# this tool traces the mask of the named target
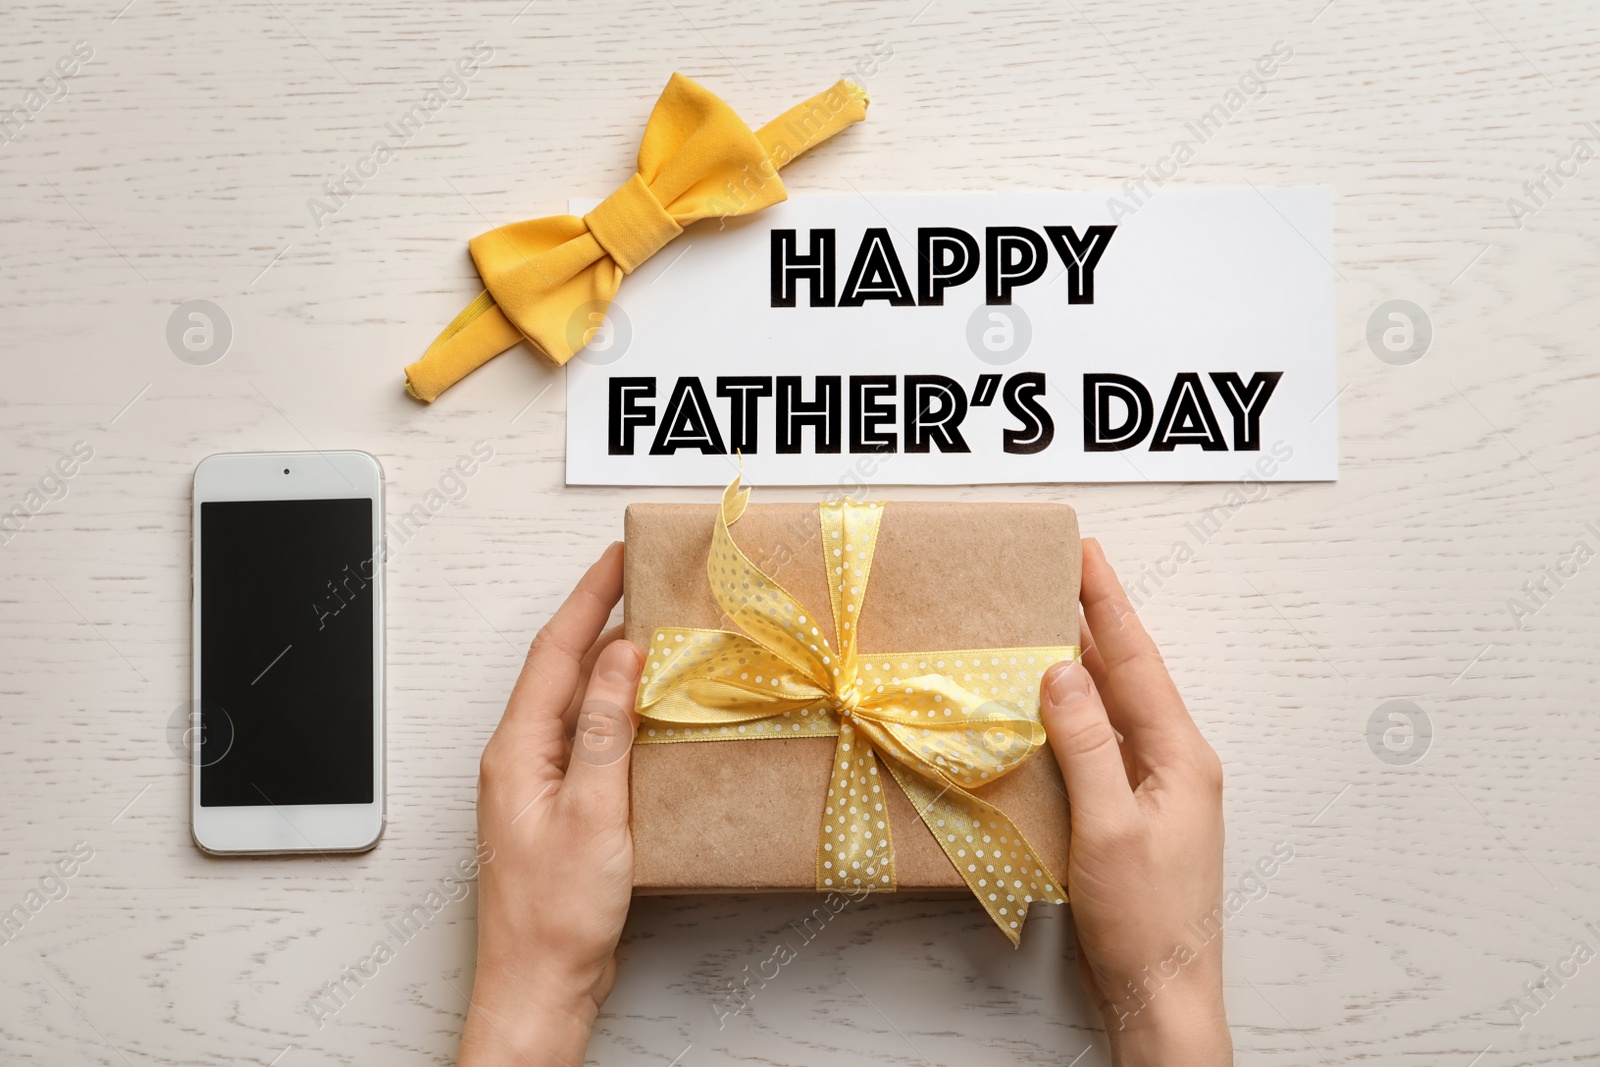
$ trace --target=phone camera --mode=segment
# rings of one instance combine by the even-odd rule
[[[290,469],[286,468],[282,471],[286,475],[290,474]]]

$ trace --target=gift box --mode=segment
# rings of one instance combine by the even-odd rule
[[[1026,745],[1030,726],[1006,710],[1004,731],[987,721],[992,709],[1036,702],[1038,678],[1053,660],[1077,653],[1080,550],[1075,512],[1062,504],[896,502],[883,505],[849,505],[849,516],[798,503],[751,504],[737,509],[735,531],[718,527],[719,505],[635,504],[626,509],[625,624],[627,637],[647,652],[646,685],[665,657],[713,629],[739,633],[778,611],[753,612],[728,597],[752,586],[788,593],[800,606],[798,633],[837,679],[846,642],[835,617],[856,619],[850,699],[829,701],[745,722],[687,726],[643,719],[632,757],[632,825],[637,893],[813,891],[832,883],[832,853],[819,850],[819,829],[832,815],[831,783],[846,791],[834,761],[856,692],[881,702],[915,680],[925,714],[948,727],[958,685],[992,699],[969,709],[974,726],[942,737]],[[1065,874],[1069,825],[1064,781],[1037,725],[1024,758],[989,779],[982,754],[964,756],[973,787],[965,792],[935,778],[926,790],[896,788],[905,767],[877,753],[892,777],[870,766],[859,782],[882,798],[897,890],[978,890],[974,874],[958,870],[954,833],[944,848],[933,832],[945,824],[918,812],[969,793],[1007,816],[1032,852],[1010,862],[1039,872],[1038,883],[1028,882],[1029,899],[1060,899],[1053,872]],[[861,553],[838,550],[852,540],[867,543],[871,581],[835,564]],[[696,669],[731,679],[743,656]],[[718,558],[718,537],[732,537],[744,559]],[[897,738],[929,737],[928,730],[900,728]],[[738,716],[740,701],[735,691],[726,714]],[[950,765],[929,749],[929,767]],[[712,582],[726,582],[720,604]],[[852,522],[870,517],[872,533]]]

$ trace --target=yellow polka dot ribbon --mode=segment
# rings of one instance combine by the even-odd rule
[[[638,696],[639,744],[831,736],[838,741],[815,855],[818,891],[848,887],[897,888],[882,767],[886,767],[991,919],[1016,944],[1031,901],[1065,902],[1064,887],[1005,814],[969,791],[993,783],[1018,766],[1045,742],[1038,706],[1039,679],[1053,662],[1078,656],[1076,646],[881,653],[863,653],[856,638],[884,504],[824,503],[819,509],[837,649],[820,621],[743,553],[730,535],[750,496],[736,477],[723,494],[706,570],[715,601],[743,632],[663,627],[653,635]]]
[[[421,359],[406,367],[406,388],[411,395],[429,403],[483,363],[524,340],[557,364],[564,364],[602,328],[622,280],[695,221],[749,214],[787,199],[778,171],[803,153],[865,117],[869,99],[861,86],[842,81],[792,108],[758,130],[752,130],[727,103],[686,76],[673,74],[647,122],[637,157],[637,173],[586,216],[558,215],[505,225],[474,238],[468,247],[485,289],[436,338]]]

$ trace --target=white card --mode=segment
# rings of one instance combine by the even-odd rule
[[[590,345],[567,365],[567,481],[571,484],[721,486],[739,467],[754,484],[857,487],[866,484],[1330,480],[1337,477],[1337,391],[1333,323],[1331,196],[1326,189],[1171,190],[1145,198],[1105,193],[800,196],[750,217],[696,224],[625,280],[610,313],[589,312],[573,329],[599,324]]]

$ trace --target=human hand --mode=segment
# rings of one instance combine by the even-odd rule
[[[1222,860],[1221,762],[1192,721],[1155,645],[1137,617],[1097,540],[1084,540],[1081,599],[1085,618],[1081,663],[1055,664],[1042,680],[1042,720],[1066,781],[1070,803],[1071,835],[1066,883],[1077,936],[1080,977],[1104,1017],[1116,1065],[1174,1064],[1201,1067],[1233,1063],[1221,985]]]
[[[615,979],[615,952],[632,894],[633,855],[629,821],[629,755],[636,725],[634,708],[643,655],[615,631],[601,632],[622,591],[622,545],[614,543],[590,569],[533,642],[502,719],[481,759],[478,804],[479,853],[489,856],[479,870],[477,971],[459,1059],[461,1067],[513,1064],[522,1067],[581,1063],[594,1020]]]

